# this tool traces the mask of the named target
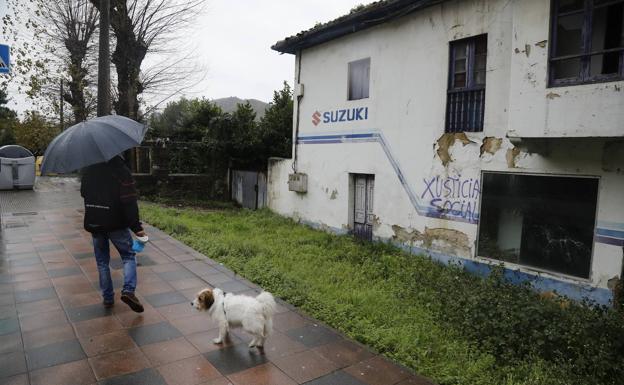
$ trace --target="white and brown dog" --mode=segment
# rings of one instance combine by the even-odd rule
[[[216,321],[219,327],[219,336],[212,341],[216,344],[221,344],[227,336],[230,327],[241,327],[253,337],[249,345],[250,348],[255,347],[262,348],[265,340],[272,330],[272,319],[276,305],[273,296],[267,292],[262,292],[255,298],[244,295],[235,295],[231,293],[224,293],[221,289],[216,288],[212,289],[205,289],[199,292],[196,297],[191,303],[192,306],[201,311],[208,311],[209,315]]]

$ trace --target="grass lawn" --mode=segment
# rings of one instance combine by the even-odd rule
[[[490,385],[552,385],[622,384],[624,373],[624,327],[621,314],[609,309],[588,307],[540,298],[527,288],[510,285],[495,273],[488,280],[472,276],[455,267],[443,266],[426,258],[407,254],[390,245],[361,243],[349,237],[332,235],[303,226],[267,211],[251,211],[234,209],[210,211],[193,208],[167,207],[151,203],[141,203],[143,219],[305,311],[348,335],[441,384]]]

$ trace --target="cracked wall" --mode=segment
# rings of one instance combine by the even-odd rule
[[[349,173],[375,174],[373,233],[376,238],[393,240],[472,260],[476,257],[475,244],[478,232],[481,172],[492,172],[600,176],[598,221],[622,222],[624,177],[620,145],[571,141],[566,135],[606,134],[615,121],[621,132],[623,82],[557,88],[546,85],[549,46],[547,0],[444,2],[385,24],[305,49],[301,57],[301,83],[307,85],[299,107],[300,136],[336,136],[332,143],[298,144],[298,171],[308,173],[309,192],[295,195],[287,190],[286,181],[292,162],[278,168],[279,177],[270,178],[271,209],[310,222],[326,224],[326,228],[348,231],[351,204]],[[444,134],[448,81],[448,52],[448,41],[488,33],[487,74],[483,132]],[[591,285],[604,288],[615,271],[621,272],[622,247],[595,243]],[[350,61],[371,56],[370,79],[371,98],[353,101],[345,101],[346,67]],[[333,111],[347,108],[368,108],[368,120],[313,125],[312,116],[317,111]],[[517,137],[539,137],[545,135],[559,138],[543,150],[526,147]],[[453,220],[437,216],[437,208],[458,214]],[[373,135],[365,140],[346,140],[353,133]],[[581,102],[595,96],[603,105]],[[603,114],[587,113],[592,110],[610,112]]]
[[[423,232],[413,229],[407,229],[399,225],[392,225],[393,234],[392,238],[400,242],[419,247],[447,254],[465,257],[469,257],[471,251],[470,240],[467,234],[454,229],[444,228],[431,228],[425,227]]]

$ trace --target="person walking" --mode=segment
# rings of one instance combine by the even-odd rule
[[[146,235],[139,219],[139,211],[137,202],[138,196],[131,172],[119,154],[107,162],[93,164],[82,170],[81,195],[84,199],[84,229],[92,234],[94,251],[99,275],[99,282],[103,300],[103,305],[107,308],[114,306],[114,292],[109,265],[110,259],[110,241],[118,251],[122,259],[124,282],[120,299],[134,311],[139,313],[144,311],[143,306],[135,294],[137,283],[137,274],[135,253],[132,248],[133,241],[130,231],[134,232],[138,237],[145,237]]]

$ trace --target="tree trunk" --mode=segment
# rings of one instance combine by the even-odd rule
[[[63,95],[64,100],[71,105],[74,116],[74,123],[78,123],[84,121],[88,118],[89,111],[87,107],[84,93],[86,72],[82,67],[83,58],[76,58],[72,57],[70,67],[70,79],[68,83],[69,88],[69,92]]]
[[[140,75],[140,67],[147,50],[141,43],[133,40],[131,31],[130,34],[123,33],[116,33],[117,40],[117,44],[111,60],[115,65],[117,73],[118,82],[117,86],[118,92],[118,99],[115,103],[115,109],[118,114],[137,120],[139,107],[138,96],[143,90],[139,77]]]
[[[110,114],[110,65],[109,60],[110,52],[109,35],[110,13],[106,8],[108,5],[109,11],[112,4],[109,4],[109,0],[92,0],[100,12],[100,26],[99,47],[98,70],[98,93],[97,116],[105,116]],[[104,11],[100,9],[104,7]]]
[[[112,29],[116,39],[116,46],[112,56],[112,61],[116,68],[117,76],[117,80],[118,100],[114,102],[114,108],[117,114],[137,120],[139,106],[138,97],[143,91],[143,87],[140,81],[140,68],[147,52],[147,45],[136,37],[133,27],[132,21],[128,14],[126,0],[110,0],[110,20]],[[90,0],[96,7],[100,7],[99,0]]]

